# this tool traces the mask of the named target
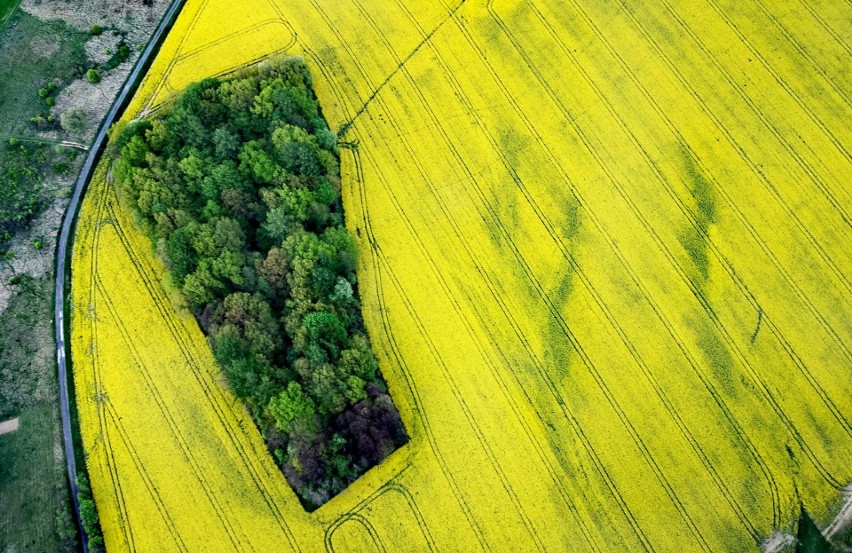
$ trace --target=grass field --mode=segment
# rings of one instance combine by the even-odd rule
[[[19,416],[19,429],[0,437],[0,504],[4,513],[0,520],[0,552],[18,552],[73,551],[76,533],[71,512],[70,496],[66,482],[64,457],[61,448],[56,377],[51,329],[51,274],[38,279],[24,279],[21,289],[0,317],[0,396],[0,421]]]
[[[396,0],[254,0],[237,17],[223,0],[189,0],[125,117],[147,112],[192,81],[227,72],[277,51],[301,55],[308,61],[325,115],[350,146],[342,155],[347,223],[362,247],[359,275],[365,319],[391,391],[412,441],[313,514],[306,514],[268,457],[250,420],[227,392],[194,319],[172,309],[148,245],[118,205],[101,172],[87,196],[75,245],[73,319],[75,380],[92,484],[109,550],[470,551],[738,551],[754,548],[776,528],[793,533],[801,502],[823,528],[840,508],[840,489],[852,480],[850,244],[850,54],[852,7],[845,1],[785,4],[768,0],[628,3],[480,0],[453,4]]]
[[[30,552],[35,553],[49,551],[74,551],[73,547],[62,542],[57,532],[57,521],[65,525],[72,545],[76,535],[70,512],[70,497],[64,487],[56,487],[64,481],[64,463],[60,451],[57,460],[55,446],[55,432],[58,425],[58,415],[54,406],[48,405],[26,411],[21,417],[19,430],[0,436],[0,498],[4,507],[4,515],[0,521],[0,544],[4,547],[3,551]]]
[[[90,35],[73,30],[61,21],[44,22],[18,9],[10,17],[7,25],[0,36],[0,133],[5,143],[8,135],[34,136],[36,130],[29,120],[35,115],[46,115],[49,111],[44,100],[38,94],[39,89],[54,79],[59,79],[63,85],[80,76],[86,64],[86,55],[83,46]]]
[[[20,415],[21,427],[15,432],[0,438],[0,552],[75,551],[76,534],[61,445],[54,341],[51,327],[53,282],[51,246],[53,227],[38,216],[44,211],[61,210],[64,175],[76,169],[79,164],[53,151],[53,141],[36,138],[37,129],[29,120],[34,115],[47,115],[49,108],[37,92],[54,78],[65,84],[73,79],[78,65],[85,62],[84,42],[89,35],[72,30],[60,21],[44,22],[17,9],[19,0],[0,0],[0,164],[35,169],[41,176],[12,181],[15,171],[0,171],[0,196],[4,209],[0,209],[4,223],[23,212],[30,199],[38,198],[38,207],[29,219],[36,219],[36,225],[22,231],[23,220],[12,226],[26,247],[15,251],[18,256],[16,263],[4,262],[0,270],[4,299],[6,291],[14,295],[9,306],[0,313],[0,420]],[[7,280],[17,273],[40,274],[45,266],[47,275],[34,279],[24,275],[19,284],[6,286]],[[23,137],[30,153],[24,154],[6,143],[13,137]],[[7,237],[0,237],[0,250],[5,252],[11,243]]]

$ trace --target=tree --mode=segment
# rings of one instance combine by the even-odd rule
[[[208,131],[201,120],[192,109],[184,105],[176,105],[166,120],[168,134],[185,144],[201,149],[205,148],[210,140]]]
[[[241,175],[236,164],[233,161],[229,160],[213,165],[208,159],[208,167],[212,166],[208,174],[203,180],[201,187],[201,192],[203,197],[208,200],[219,201],[222,197],[222,193],[227,190],[235,190],[244,191],[251,188],[245,181]]]
[[[138,135],[131,138],[121,150],[122,159],[129,163],[132,167],[142,167],[147,166],[147,155],[150,150],[148,144]]]
[[[157,153],[162,153],[165,148],[171,143],[172,138],[169,133],[167,125],[161,119],[155,119],[149,123],[151,126],[144,133],[146,143],[148,144],[151,150]]]
[[[215,292],[224,288],[221,282],[213,276],[208,263],[202,261],[194,272],[185,276],[182,291],[189,304],[197,309],[199,309],[215,299]]]
[[[332,361],[336,361],[340,352],[345,346],[348,338],[346,329],[338,317],[333,313],[325,311],[315,311],[305,316],[302,323],[302,329],[304,333],[304,340],[300,333],[293,345],[307,353],[314,348],[320,348]]]
[[[256,263],[256,268],[257,272],[270,286],[276,294],[282,296],[286,295],[287,289],[286,275],[288,270],[287,265],[287,260],[280,248],[274,247],[269,250],[265,259],[259,259]]]
[[[365,381],[354,375],[346,374],[341,366],[336,366],[329,363],[324,363],[310,370],[305,379],[306,388],[316,403],[318,412],[324,415],[333,415],[342,412],[344,408],[366,398]]]
[[[337,145],[337,135],[331,131],[326,127],[316,130],[316,139],[319,146],[327,150],[336,154],[338,152]]]
[[[314,419],[316,408],[312,399],[303,393],[301,386],[296,382],[290,382],[286,389],[270,400],[268,408],[271,415],[275,421],[276,425],[281,431],[289,433],[293,431],[308,430],[315,428]]]
[[[267,214],[266,220],[263,224],[263,229],[274,242],[279,243],[285,238],[292,233],[296,226],[307,221],[309,214],[309,208],[314,199],[313,193],[304,188],[291,188],[286,185],[276,190],[278,199]]]
[[[339,365],[342,373],[356,376],[363,380],[368,382],[376,380],[378,365],[375,357],[366,338],[363,334],[355,334],[350,340],[349,347],[341,352]]]
[[[328,245],[334,253],[328,264],[336,273],[346,275],[354,272],[357,267],[357,248],[354,240],[351,234],[343,227],[331,227],[324,232],[321,237],[322,242]]]
[[[316,147],[310,144],[303,142],[289,142],[282,145],[278,151],[278,158],[281,164],[287,171],[298,175],[317,176],[321,175],[321,167],[316,154]]]
[[[327,177],[320,177],[314,193],[315,200],[320,203],[326,206],[329,206],[335,203],[339,197],[339,193],[338,191]]]
[[[185,276],[194,270],[195,266],[195,260],[191,248],[188,234],[185,228],[180,228],[171,233],[166,240],[166,253],[165,251],[166,264],[178,283],[182,286]]]
[[[86,76],[87,79],[90,83],[95,84],[99,83],[101,80],[101,76],[99,71],[93,68],[92,68],[87,71]]]
[[[286,85],[282,79],[278,78],[269,82],[254,99],[251,111],[254,115],[270,120],[297,124],[304,121],[304,114],[300,113],[299,104],[292,89]]]
[[[239,154],[239,158],[243,166],[247,168],[249,173],[258,184],[271,184],[276,181],[279,173],[279,167],[275,162],[270,155],[265,152],[261,144],[257,141],[250,141],[245,144]]]
[[[216,129],[213,134],[213,140],[216,156],[221,159],[225,159],[234,158],[236,153],[239,149],[239,138],[234,132],[223,126]]]
[[[75,480],[77,485],[78,491],[77,495],[79,507],[80,521],[84,530],[89,538],[89,543],[88,547],[89,553],[100,553],[104,551],[104,544],[99,521],[99,517],[89,484],[87,477],[83,474],[78,474]]]
[[[244,292],[236,292],[227,296],[220,307],[217,319],[221,320],[221,325],[234,328],[228,331],[229,335],[238,337],[241,341],[244,354],[251,356],[260,363],[271,363],[282,346],[279,325],[268,303],[258,294],[251,294]],[[218,331],[214,328],[214,347],[217,340]]]
[[[349,307],[355,303],[354,289],[353,288],[349,281],[341,277],[338,277],[335,283],[334,291],[328,299],[335,305],[345,309]]]

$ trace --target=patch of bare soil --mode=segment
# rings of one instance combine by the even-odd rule
[[[120,33],[110,31],[106,31],[99,35],[93,36],[86,42],[85,47],[88,59],[98,64],[104,64],[108,62],[112,56],[118,49],[121,38]]]
[[[87,143],[93,139],[98,127],[139,56],[139,46],[146,44],[168,6],[167,0],[150,0],[150,4],[141,0],[101,0],[81,1],[57,0],[23,0],[21,7],[33,16],[45,19],[61,18],[70,26],[87,32],[97,25],[105,29],[102,33],[92,37],[85,45],[87,56],[93,67],[104,65],[117,51],[123,35],[131,53],[127,60],[110,71],[102,73],[100,82],[94,84],[85,79],[78,80],[65,87],[59,95],[51,112],[58,120],[63,113],[80,108],[85,115],[86,127],[84,131],[73,131],[68,133],[69,137]],[[52,134],[48,138],[57,139]]]
[[[825,528],[821,530],[824,537],[830,541],[836,538],[852,525],[852,483],[848,483],[841,492],[843,500],[840,509],[832,522]],[[765,539],[761,545],[763,553],[777,553],[792,552],[798,542],[796,536],[784,533],[776,530],[770,537]],[[852,551],[852,549],[846,548],[839,546],[838,551]]]
[[[87,144],[91,142],[95,135],[99,125],[132,69],[136,57],[135,53],[130,59],[109,72],[102,75],[102,80],[95,85],[85,80],[77,80],[68,85],[56,98],[56,105],[52,108],[52,112],[55,117],[60,118],[61,114],[74,109],[81,109],[85,115],[86,123],[86,130],[81,133],[68,132],[67,136]]]
[[[45,193],[49,199],[47,207],[31,224],[27,230],[17,233],[9,244],[9,250],[12,254],[11,259],[3,262],[3,266],[0,272],[0,314],[5,310],[17,287],[9,282],[14,278],[25,275],[38,278],[53,270],[56,240],[64,212],[70,199],[71,187],[76,176],[73,172],[63,177],[50,176],[44,181]]]
[[[61,19],[70,26],[82,31],[89,31],[96,25],[105,29],[100,35],[94,36],[86,43],[87,54],[93,67],[105,64],[116,51],[123,34],[131,49],[130,57],[112,70],[101,73],[101,81],[94,84],[85,79],[76,80],[63,89],[58,96],[51,113],[59,120],[63,113],[76,109],[82,110],[86,122],[84,131],[53,131],[41,133],[42,138],[61,141],[69,139],[75,142],[87,144],[93,139],[102,120],[132,68],[139,55],[136,45],[144,45],[158,24],[169,3],[164,0],[24,0],[20,7],[29,14],[43,20]],[[16,288],[8,282],[16,276],[27,275],[37,278],[52,270],[56,237],[76,174],[71,174],[66,177],[50,177],[45,183],[46,196],[50,198],[48,206],[27,231],[18,233],[9,247],[14,259],[5,263],[0,272],[0,314],[4,311]],[[33,38],[32,49],[43,56],[53,55],[59,47],[58,42],[42,38]]]
[[[852,524],[852,482],[844,488],[843,493],[844,502],[838,514],[829,526],[823,532],[826,537],[830,539],[839,534]]]
[[[797,541],[795,536],[777,531],[762,543],[762,549],[764,553],[780,553],[786,549],[795,545]]]
[[[132,46],[136,44],[145,44],[157,25],[168,4],[168,0],[153,0],[149,2],[141,0],[23,0],[21,8],[31,15],[43,20],[62,19],[70,26],[82,31],[89,31],[94,25],[117,30],[127,33],[127,41]]]
[[[6,434],[18,430],[19,426],[19,420],[17,417],[6,421],[0,422],[0,435]]]

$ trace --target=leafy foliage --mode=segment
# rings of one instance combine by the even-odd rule
[[[308,507],[319,505],[407,440],[395,408],[386,393],[363,325],[357,291],[355,242],[343,225],[336,138],[321,117],[305,63],[291,57],[226,79],[207,79],[189,86],[173,104],[155,119],[137,122],[113,131],[111,150],[119,153],[115,166],[116,182],[124,198],[137,213],[190,308],[194,310],[234,393],[245,401],[292,484]]]
[[[53,150],[41,144],[31,145],[22,144],[13,138],[6,147],[0,145],[0,256],[8,247],[8,241],[19,231],[23,230],[42,210],[48,198],[43,185],[44,178],[52,169],[54,174],[70,170],[69,163],[78,152],[70,149]]]
[[[86,130],[88,123],[85,111],[80,108],[72,108],[60,114],[60,124],[65,131],[76,134],[82,134]]]
[[[42,175],[38,168],[29,163],[29,155],[7,155],[0,163],[0,219],[0,248],[2,248],[2,243],[9,239],[14,232],[22,227],[39,212],[42,201],[39,191]]]
[[[98,514],[87,477],[83,474],[77,474],[76,481],[78,488],[78,497],[80,521],[84,530],[88,537],[88,553],[103,553],[105,550],[104,542]]]

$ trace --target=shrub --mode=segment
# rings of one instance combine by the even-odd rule
[[[60,124],[65,131],[75,134],[81,134],[86,131],[88,124],[86,114],[82,108],[73,108],[68,110],[67,110],[60,115]]]
[[[78,474],[76,480],[78,491],[78,497],[80,520],[84,530],[88,536],[89,540],[89,553],[102,553],[104,550],[104,544],[97,509],[93,499],[91,489],[87,477],[83,474]]]

